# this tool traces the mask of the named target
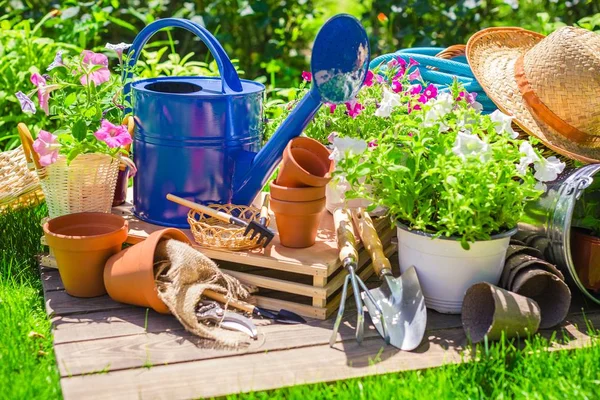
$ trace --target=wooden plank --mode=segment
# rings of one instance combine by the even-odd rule
[[[296,313],[304,317],[322,320],[326,320],[326,308],[316,307],[311,305],[307,305],[275,298],[256,295],[254,297],[258,306],[270,309],[285,309]]]
[[[271,389],[294,385],[322,382],[415,369],[429,368],[452,362],[460,362],[466,339],[462,328],[427,333],[428,340],[414,352],[402,352],[390,346],[384,346],[380,338],[367,338],[360,346],[352,339],[339,343],[332,349],[327,345],[304,347],[275,351],[265,351],[234,357],[215,358],[198,362],[187,362],[165,365],[157,365],[147,368],[130,369],[100,374],[66,377],[61,380],[65,400],[91,397],[102,399],[143,398],[189,398],[222,396],[227,394]],[[552,349],[566,349],[589,345],[591,339],[571,324],[564,328],[573,339],[565,343],[556,343]],[[600,314],[594,314],[593,322],[600,325]],[[552,331],[545,331],[546,336]]]
[[[115,310],[128,308],[132,308],[132,306],[116,302],[111,299],[107,295],[91,298],[78,298],[69,295],[63,290],[46,292],[45,295],[46,311],[48,315],[66,315],[78,313],[84,313],[100,311]]]
[[[224,272],[237,278],[243,283],[263,288],[271,289],[304,296],[320,298],[326,299],[326,290],[323,288],[317,288],[310,285],[302,284],[275,278],[273,278],[231,270],[223,269]]]

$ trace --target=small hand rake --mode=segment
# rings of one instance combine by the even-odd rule
[[[364,323],[364,315],[363,304],[359,290],[359,285],[362,289],[364,294],[374,306],[377,311],[376,316],[370,316],[373,318],[379,318],[380,323],[383,328],[383,335],[387,343],[389,343],[389,336],[387,332],[385,320],[383,318],[383,312],[360,277],[356,276],[355,269],[357,265],[358,255],[356,248],[356,240],[348,210],[340,209],[334,210],[334,221],[336,229],[337,240],[339,252],[339,258],[343,265],[348,271],[342,291],[341,300],[338,312],[330,340],[330,347],[334,346],[345,309],[345,304],[349,281],[352,285],[352,288],[357,310],[356,331],[355,335],[358,343],[361,343],[363,339]]]
[[[259,234],[259,242],[266,239],[262,247],[266,247],[274,237],[274,233],[267,228],[266,224],[268,215],[269,205],[269,194],[265,194],[264,197],[260,215],[259,221],[252,220],[247,226],[244,235],[246,236],[250,235],[250,240],[253,240]]]

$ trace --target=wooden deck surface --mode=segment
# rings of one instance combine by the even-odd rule
[[[90,299],[79,299],[66,295],[56,269],[41,268],[47,312],[52,318],[56,357],[61,377],[64,399],[171,399],[209,397],[244,392],[271,389],[299,384],[321,382],[413,369],[427,368],[460,361],[466,340],[459,317],[429,312],[426,339],[415,352],[403,352],[385,344],[366,318],[364,342],[359,346],[354,339],[353,311],[349,301],[346,321],[341,328],[335,348],[330,348],[328,343],[333,321],[310,320],[306,325],[275,325],[260,321],[259,338],[247,347],[235,350],[215,348],[212,342],[202,340],[187,333],[173,316],[160,315],[150,310],[117,303],[106,296]],[[582,307],[586,316],[596,327],[600,326],[600,309],[588,305],[578,297],[563,327],[571,340],[556,344],[556,349],[584,346],[588,341]]]

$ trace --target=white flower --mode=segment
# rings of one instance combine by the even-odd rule
[[[504,3],[509,5],[512,7],[510,8],[517,9],[519,6],[519,0],[504,0]]]
[[[374,115],[380,117],[388,117],[390,116],[392,111],[393,111],[393,107],[390,106],[386,104],[387,105],[383,105],[383,104],[375,111]]]
[[[547,159],[543,158],[533,164],[536,171],[534,176],[537,180],[541,182],[545,182],[554,181],[558,176],[564,169],[566,165],[565,163],[561,161],[555,156],[552,156]]]
[[[519,150],[524,156],[520,158],[520,163],[516,165],[517,170],[521,175],[525,175],[527,171],[530,164],[536,162],[540,160],[540,158],[537,154],[534,149],[528,141],[525,141],[521,143]]]
[[[463,2],[465,8],[469,9],[473,9],[479,6],[480,2],[475,0],[465,0],[464,3]]]
[[[452,151],[464,160],[468,157],[473,156],[478,156],[481,161],[484,162],[488,161],[490,157],[490,152],[489,144],[480,139],[477,135],[471,134],[464,131],[460,131],[457,136]]]
[[[545,184],[541,182],[537,182],[535,186],[534,185],[534,189],[541,191],[546,192],[547,188],[546,184]]]
[[[478,112],[482,112],[483,111],[483,107],[482,104],[476,101],[475,101],[469,105]]]
[[[447,114],[451,112],[454,106],[454,100],[449,93],[441,93],[437,98],[428,100],[428,104],[432,103],[431,104],[431,108],[426,112],[424,121],[423,125],[426,127],[430,127],[439,122],[440,124],[440,132],[446,132],[449,128],[442,120]]]
[[[116,51],[117,53],[121,53],[125,50],[129,49],[131,46],[131,44],[127,44],[127,43],[122,42],[117,44],[106,43],[105,47],[106,49]]]
[[[330,155],[329,158],[337,162],[345,158],[349,153],[355,154],[361,154],[367,149],[368,145],[364,140],[347,137],[335,137],[333,140],[333,145],[334,149]]]
[[[401,105],[401,100],[400,95],[394,93],[384,88],[383,95],[381,103],[379,107],[374,114],[379,117],[389,117],[394,108]]]
[[[515,140],[518,136],[518,133],[513,130],[511,124],[514,117],[507,115],[503,113],[499,110],[495,110],[490,116],[491,120],[495,123],[495,129],[498,134],[509,133],[511,138]]]

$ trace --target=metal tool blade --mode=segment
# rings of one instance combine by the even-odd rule
[[[250,319],[238,314],[232,312],[226,311],[220,325],[221,327],[232,330],[236,330],[249,335],[253,339],[257,339],[258,335],[256,326],[254,324]]]
[[[299,315],[293,312],[283,309],[276,311],[270,310],[255,306],[252,314],[256,316],[274,320],[275,322],[287,324],[295,324],[306,323],[306,320]]]
[[[424,297],[421,289],[415,267],[410,267],[398,279],[388,274],[382,276],[382,285],[378,288],[369,291],[382,311],[387,331],[386,333],[380,321],[380,315],[376,307],[367,296],[363,294],[363,298],[375,327],[382,336],[389,334],[390,344],[402,350],[414,350],[421,342],[425,332],[427,317]]]

